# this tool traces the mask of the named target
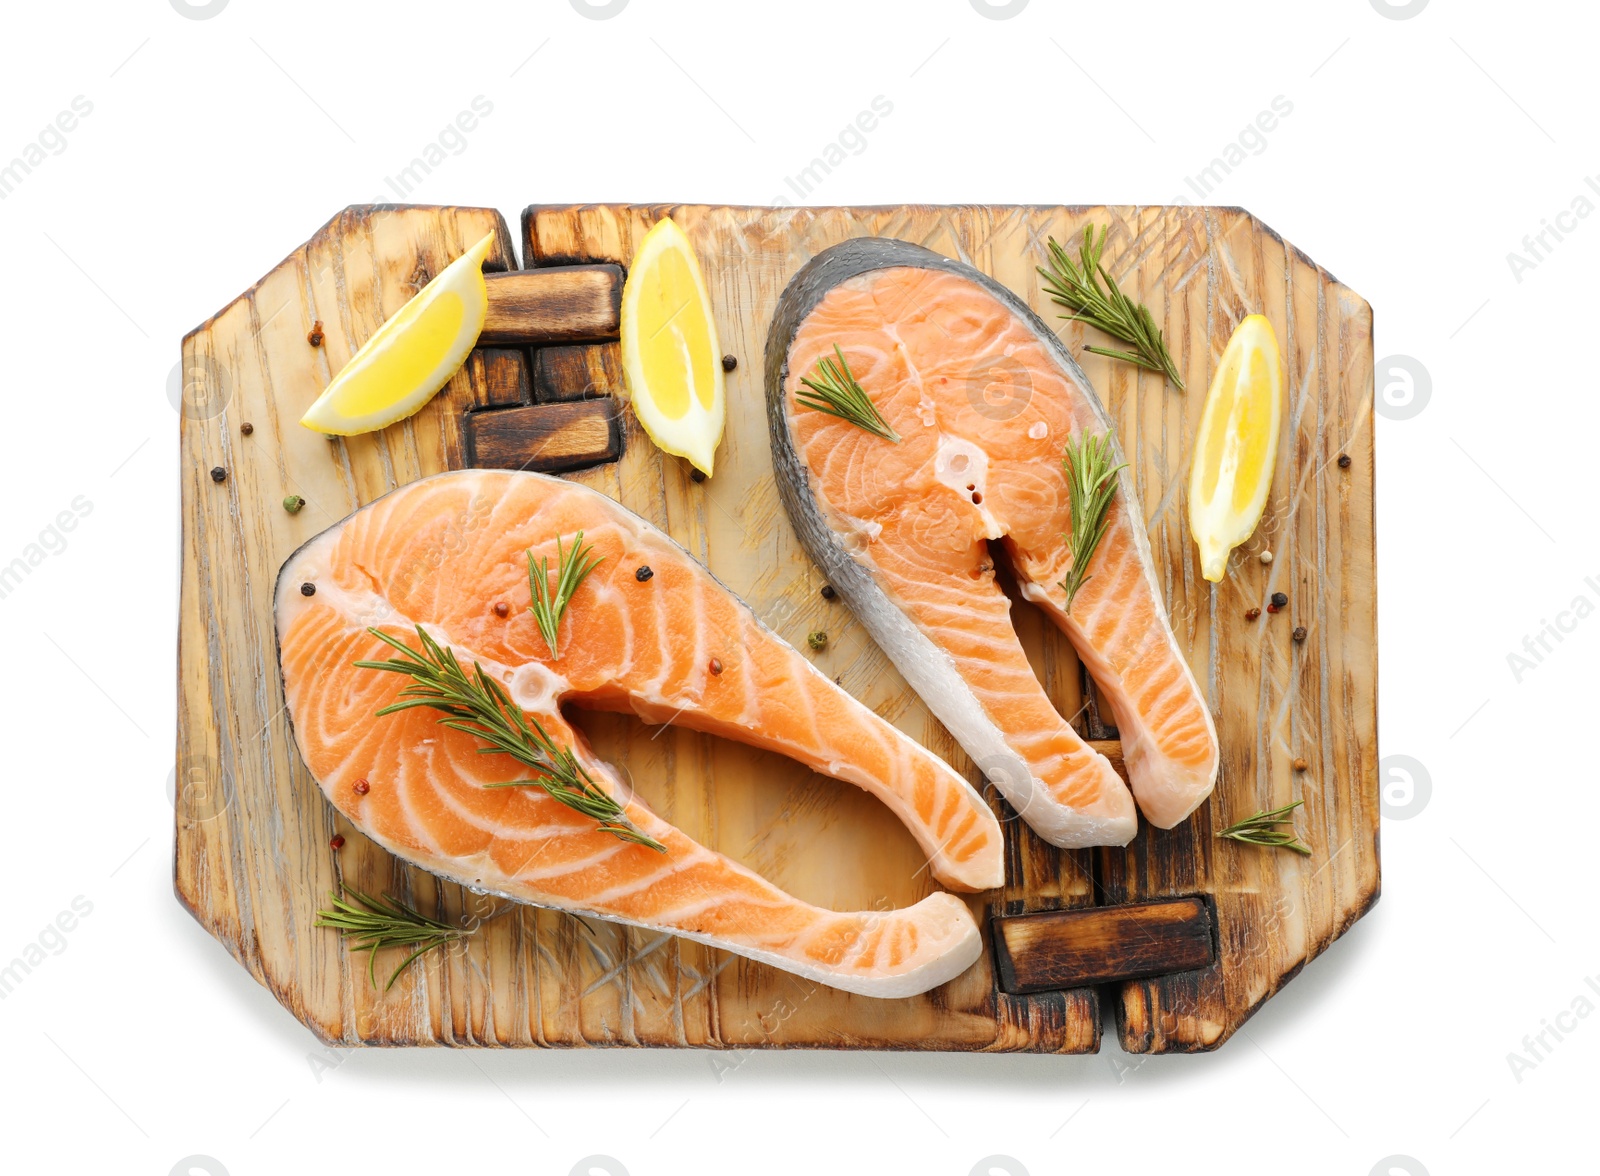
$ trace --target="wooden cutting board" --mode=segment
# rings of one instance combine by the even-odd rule
[[[516,270],[512,235],[492,209],[362,206],[343,211],[254,286],[185,338],[181,461],[183,523],[175,873],[178,898],[293,1014],[325,1040],[347,1044],[783,1046],[1090,1053],[1100,1046],[1101,1000],[1112,1002],[1123,1047],[1133,1053],[1213,1049],[1371,906],[1379,894],[1371,315],[1368,304],[1246,212],[1234,209],[969,206],[797,209],[614,205],[528,208],[521,231],[527,282],[573,291],[487,336],[446,390],[418,416],[376,435],[329,441],[295,423],[343,362],[428,279],[488,230],[500,234],[488,270]],[[816,662],[848,690],[981,784],[980,774],[838,602],[798,546],[772,483],[760,363],[772,308],[791,274],[822,248],[860,234],[900,237],[975,265],[1009,286],[1058,328],[1106,402],[1128,456],[1175,630],[1214,710],[1222,749],[1221,781],[1211,801],[1175,831],[1143,829],[1128,848],[1065,853],[1043,844],[995,798],[1007,832],[1007,887],[971,900],[995,949],[959,979],[919,998],[885,1001],[844,994],[692,942],[473,895],[391,858],[337,816],[299,760],[284,708],[270,607],[277,568],[299,544],[385,491],[436,471],[473,464],[550,469],[599,488],[673,535],[797,647],[818,628],[830,636]],[[927,874],[909,834],[865,793],[737,744],[615,715],[579,715],[594,744],[666,818],[806,900],[841,908],[903,906],[928,892]],[[613,277],[649,226],[668,212],[689,232],[705,270],[725,350],[737,358],[716,478],[700,483],[653,447],[618,401],[618,345],[600,339]],[[1253,311],[1272,319],[1288,366],[1288,404],[1276,483],[1262,527],[1215,590],[1200,578],[1184,519],[1189,451],[1212,367],[1236,322]],[[1034,273],[1049,236],[1066,243],[1090,223],[1111,225],[1106,262],[1124,289],[1153,308],[1189,390],[1081,350],[1104,339],[1057,318]],[[428,956],[384,996],[368,985],[365,962],[312,920],[341,879],[453,921],[486,921],[463,949]],[[1115,757],[1117,747],[1068,643],[1028,605],[1017,605],[1018,630],[1058,707]],[[1296,822],[1311,858],[1216,839],[1216,828],[1295,798],[1306,801]],[[1290,598],[1281,614],[1245,619],[1276,590]]]

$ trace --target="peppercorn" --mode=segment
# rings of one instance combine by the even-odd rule
[[[654,574],[653,570],[647,565],[640,565],[636,571],[635,575],[637,581],[642,583],[651,579]]]
[[[370,790],[370,784],[364,777],[357,780],[353,786],[353,791],[358,795],[366,795]]]
[[[1273,553],[1269,550],[1263,550],[1259,555],[1259,562],[1265,565],[1270,565],[1274,558]]]
[[[721,360],[722,369],[726,372],[732,372],[737,366],[737,358],[731,354],[725,354]]]
[[[492,610],[497,617],[504,618],[509,614],[509,606],[504,602],[497,602],[493,605]]]
[[[210,471],[210,476],[213,481],[217,483],[223,482],[227,476],[227,471],[222,466],[215,466]]]
[[[1261,609],[1257,607],[1253,607],[1245,613],[1246,620],[1253,621],[1259,618],[1261,614]]]
[[[247,421],[241,424],[240,429],[242,435],[248,436],[253,433],[253,424]]]
[[[314,583],[310,582],[303,582],[300,588],[302,595],[309,597],[314,595],[316,591],[316,587]]]
[[[312,328],[307,336],[307,340],[310,345],[314,347],[321,347],[325,338],[323,327],[321,320],[315,320]]]
[[[708,668],[711,674],[716,675],[720,675],[723,670],[723,665],[720,659],[714,657],[710,659]]]
[[[809,647],[815,651],[819,651],[825,648],[828,642],[828,636],[826,632],[819,630],[808,633],[807,642]]]
[[[300,496],[291,494],[282,500],[282,506],[288,513],[295,514],[299,512],[305,504],[305,500]]]
[[[1303,758],[1297,758],[1292,762],[1293,769],[1297,772],[1303,772],[1307,771],[1309,766],[1307,761]]]
[[[690,476],[692,481],[698,484],[704,482],[706,477],[703,471],[697,468],[692,468]]]
[[[343,847],[345,843],[345,838],[341,835],[336,835],[330,841],[331,848],[337,851]]]
[[[1286,594],[1280,591],[1272,594],[1270,603],[1277,608],[1282,608],[1288,604],[1288,598]]]
[[[837,595],[836,590],[830,585],[824,584],[820,591],[823,598],[831,601],[835,599]]]
[[[1307,629],[1303,626],[1297,626],[1294,630],[1292,635],[1295,642],[1303,642],[1307,636]]]
[[[1348,454],[1340,454],[1338,458],[1338,466],[1342,469],[1349,469],[1353,461]]]

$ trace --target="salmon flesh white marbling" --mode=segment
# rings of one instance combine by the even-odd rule
[[[978,792],[952,769],[833,684],[670,538],[615,502],[587,488],[534,473],[472,471],[437,475],[392,491],[304,545],[281,569],[275,605],[285,695],[302,757],[330,801],[367,836],[407,861],[471,887],[528,902],[678,934],[853,992],[883,997],[917,994],[961,974],[980,953],[980,934],[967,904],[947,893],[932,892],[908,909],[838,913],[798,900],[732,859],[696,842],[648,809],[561,715],[563,703],[636,713],[648,723],[671,722],[771,749],[870,792],[888,805],[924,847],[934,876],[951,887],[978,891],[1002,884],[1002,835]],[[529,769],[505,754],[478,754],[481,739],[438,725],[436,712],[421,707],[375,718],[406,684],[404,676],[354,666],[393,653],[367,631],[371,625],[415,646],[418,625],[470,667],[475,660],[503,683],[511,699],[572,751],[638,828],[665,845],[665,853],[620,840],[537,787],[485,787],[528,778]],[[557,543],[581,532],[602,562],[579,587],[561,621],[554,660],[530,612],[526,551],[557,566]]]
[[[1121,473],[1106,532],[1069,614],[1060,584],[1071,564],[1065,537],[1072,529],[1062,448],[1069,437],[1111,431],[1106,412],[1061,341],[1020,299],[981,272],[906,242],[856,238],[823,251],[797,272],[781,297],[765,350],[769,418],[779,490],[803,545],[903,675],[1012,805],[1047,840],[1063,847],[1127,844],[1136,830],[1134,799],[1152,824],[1169,829],[1190,814],[1214,788],[1218,743],[1209,709],[1169,625],[1129,472]],[[1121,739],[1133,797],[1107,759],[1088,745],[1051,703],[1025,656],[992,561],[997,547],[1014,572],[1021,592],[1067,634],[1111,708]],[[897,443],[796,401],[796,391],[835,347],[901,441]]]

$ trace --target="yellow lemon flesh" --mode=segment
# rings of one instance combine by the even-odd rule
[[[629,396],[639,422],[653,442],[665,452],[685,458],[707,476],[713,473],[714,456],[725,427],[726,409],[720,345],[703,276],[687,235],[669,218],[664,218],[646,234],[632,263],[622,294],[620,331],[623,367]]]
[[[1230,336],[1208,390],[1195,445],[1189,488],[1189,523],[1200,553],[1202,574],[1207,581],[1222,581],[1230,552],[1251,537],[1265,508],[1273,480],[1282,415],[1283,395],[1280,352],[1271,324],[1263,315],[1248,315]]]
[[[381,429],[416,413],[442,388],[465,361],[483,329],[489,300],[481,266],[495,240],[491,232],[449,265],[394,314],[349,360],[299,422],[324,434],[350,436]]]

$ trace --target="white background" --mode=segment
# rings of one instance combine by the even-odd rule
[[[585,19],[566,1],[437,5],[233,1],[210,20],[184,17],[166,0],[7,6],[0,88],[0,162],[19,152],[80,94],[94,109],[0,204],[0,310],[6,362],[0,564],[11,560],[80,495],[93,509],[0,608],[6,644],[6,825],[0,963],[21,952],[79,895],[93,910],[0,1005],[5,1171],[143,1172],[267,1173],[452,1168],[565,1175],[589,1155],[608,1172],[969,1172],[986,1156],[996,1171],[1359,1172],[1398,1153],[1411,1173],[1505,1172],[1591,1139],[1600,1015],[1584,1020],[1519,1080],[1507,1057],[1573,1003],[1600,965],[1592,902],[1598,619],[1586,619],[1518,682],[1506,656],[1581,594],[1600,604],[1594,437],[1600,418],[1593,331],[1600,216],[1584,220],[1519,280],[1506,259],[1600,174],[1590,6],[1436,1],[1402,21],[1361,0],[1334,3],[1031,3],[1009,20],[986,19],[966,0],[788,5],[633,1],[612,20]],[[1373,303],[1379,355],[1414,356],[1431,376],[1431,399],[1410,419],[1378,419],[1382,752],[1425,764],[1433,792],[1409,819],[1383,822],[1383,901],[1215,1055],[1129,1060],[1116,1047],[1082,1058],[760,1054],[720,1081],[704,1053],[357,1051],[330,1070],[320,1045],[179,909],[171,890],[178,419],[166,395],[182,334],[234,297],[345,204],[393,197],[384,184],[480,94],[494,110],[411,199],[498,206],[511,222],[533,200],[767,201],[878,94],[894,111],[812,195],[813,202],[1168,202],[1279,94],[1294,110],[1210,197],[1249,208]]]

